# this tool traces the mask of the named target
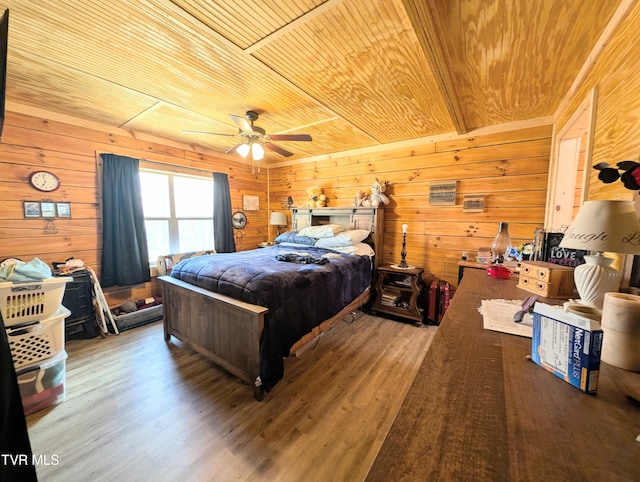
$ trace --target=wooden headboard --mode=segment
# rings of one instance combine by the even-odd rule
[[[380,265],[383,254],[383,242],[384,210],[379,208],[354,208],[325,207],[321,208],[292,208],[292,231],[298,231],[305,227],[310,226],[329,224],[338,224],[349,230],[354,229],[364,229],[370,231],[370,239],[376,254],[374,263],[376,268]]]

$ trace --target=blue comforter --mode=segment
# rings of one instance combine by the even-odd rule
[[[282,378],[284,370],[283,357],[288,356],[293,344],[323,321],[335,315],[358,296],[371,284],[372,276],[371,260],[368,256],[344,255],[330,258],[327,264],[299,264],[275,259],[279,254],[300,253],[318,259],[331,250],[313,247],[305,248],[276,246],[248,251],[201,256],[183,260],[174,267],[170,276],[186,282],[249,303],[268,308],[260,349],[260,374],[263,386],[267,392]]]

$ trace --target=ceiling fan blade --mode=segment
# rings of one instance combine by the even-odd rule
[[[236,124],[242,132],[251,133],[255,132],[254,131],[253,127],[251,125],[245,118],[241,117],[231,114],[229,114],[229,116]]]
[[[268,136],[273,140],[280,141],[312,141],[312,137],[307,134],[276,134]]]
[[[186,130],[182,130],[182,133],[193,134],[205,134],[210,135],[227,136],[232,137],[236,136],[236,134],[218,133],[214,132],[202,131]]]
[[[239,146],[243,144],[244,143],[239,143],[225,151],[225,154],[230,154],[236,151]]]
[[[288,157],[293,155],[294,154],[276,145],[269,142],[267,142],[263,145],[267,148],[285,157]]]

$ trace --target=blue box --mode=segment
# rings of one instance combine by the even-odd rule
[[[563,310],[558,307],[536,302],[533,313],[533,331],[531,357],[534,362],[575,387],[587,393],[593,393],[597,391],[603,332],[598,322]]]

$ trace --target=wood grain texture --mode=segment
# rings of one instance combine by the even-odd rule
[[[421,327],[360,314],[344,319],[299,357],[285,359],[286,376],[265,401],[255,403],[246,385],[192,351],[163,340],[161,323],[155,323],[101,339],[69,341],[65,402],[27,417],[33,453],[59,456],[60,464],[38,466],[39,480],[212,480],[363,480],[428,347],[436,327]]]
[[[482,329],[482,318],[477,309],[483,299],[523,299],[527,293],[515,287],[517,282],[491,279],[482,270],[466,270],[463,279],[388,435],[368,475],[367,480],[634,480],[640,476],[640,446],[634,440],[640,430],[640,414],[637,406],[629,402],[615,375],[619,370],[602,363],[597,396],[585,394],[526,359],[531,349],[531,339]],[[635,377],[636,385],[640,384],[639,375]]]
[[[550,125],[479,136],[464,136],[428,145],[369,154],[356,155],[270,169],[270,198],[272,203],[283,196],[292,196],[295,205],[304,205],[307,197],[306,188],[316,185],[324,189],[331,207],[350,206],[357,189],[368,190],[376,178],[392,182],[386,191],[391,203],[385,207],[384,249],[381,263],[397,263],[400,258],[402,223],[410,225],[407,240],[407,262],[424,267],[426,271],[455,285],[457,281],[457,263],[463,250],[471,250],[490,245],[500,222],[509,222],[513,244],[531,240],[536,227],[544,221],[552,131]],[[433,181],[455,180],[457,184],[456,206],[429,206],[429,187]],[[485,207],[482,213],[465,213],[461,207],[464,195],[485,195]]]
[[[636,95],[640,88],[640,67],[634,57],[640,46],[640,40],[636,34],[640,20],[640,3],[636,2],[628,14],[623,20],[615,34],[600,54],[597,62],[591,69],[581,85],[556,114],[558,128],[564,128],[594,87],[598,89],[592,165],[602,162],[613,164],[625,159],[638,160],[640,153],[640,96]],[[609,199],[632,200],[632,191],[626,190],[620,182],[605,185],[597,179],[598,172],[588,166],[584,166],[590,179],[589,199]]]
[[[83,260],[99,274],[100,270],[102,231],[96,155],[101,152],[111,152],[142,159],[142,167],[166,168],[170,171],[211,176],[212,171],[228,173],[233,207],[241,207],[243,194],[258,195],[261,199],[260,211],[248,213],[249,222],[237,243],[238,249],[252,249],[269,236],[267,221],[268,211],[266,179],[250,173],[250,166],[208,153],[194,151],[190,146],[180,146],[171,143],[163,144],[133,138],[125,132],[111,133],[22,114],[11,114],[6,118],[0,152],[3,161],[0,175],[0,260],[11,257],[27,260],[38,257],[48,264],[64,261],[70,257]],[[41,219],[24,219],[23,201],[41,201],[47,199],[71,203],[71,219],[55,219],[54,223],[58,233],[45,234],[45,221]],[[106,290],[106,297],[111,306],[117,306],[129,299],[139,299],[158,294],[155,283],[147,283],[139,286]],[[30,174],[40,168],[55,172],[61,180],[61,188],[46,195],[35,190],[26,183]]]
[[[478,129],[508,122],[524,122],[555,113],[567,92],[573,93],[584,76],[584,66],[593,67],[594,47],[601,51],[616,33],[618,0],[603,0],[586,4],[579,0],[544,0],[538,1],[470,0],[463,2],[396,0],[306,0],[247,2],[243,0],[146,0],[136,4],[120,1],[107,5],[99,0],[38,1],[7,0],[2,4],[11,10],[7,99],[26,108],[36,108],[131,132],[137,138],[156,136],[222,153],[235,144],[232,137],[184,133],[190,130],[235,134],[238,130],[227,114],[241,115],[250,109],[260,112],[259,125],[271,133],[309,132],[315,140],[311,143],[287,142],[283,146],[293,153],[292,160],[327,155],[365,147],[374,149],[387,143]],[[268,150],[263,164],[272,165],[282,161],[281,156]]]
[[[256,399],[261,400],[264,394],[260,379],[261,340],[264,324],[268,311],[265,307],[240,301],[168,276],[159,276],[164,309],[164,331],[167,342],[173,336],[252,386]],[[297,209],[292,212],[292,225],[299,229],[306,226],[331,223],[340,225],[347,229],[364,229],[370,231],[374,250],[383,251],[383,229],[384,210],[371,208],[348,209],[316,208],[312,209]],[[371,287],[366,287],[363,292],[348,303],[335,315],[315,326],[291,347],[291,354],[303,349],[305,344],[310,343],[324,331],[329,329],[342,318],[364,306],[371,299]],[[379,257],[375,257],[374,267],[379,266]]]

